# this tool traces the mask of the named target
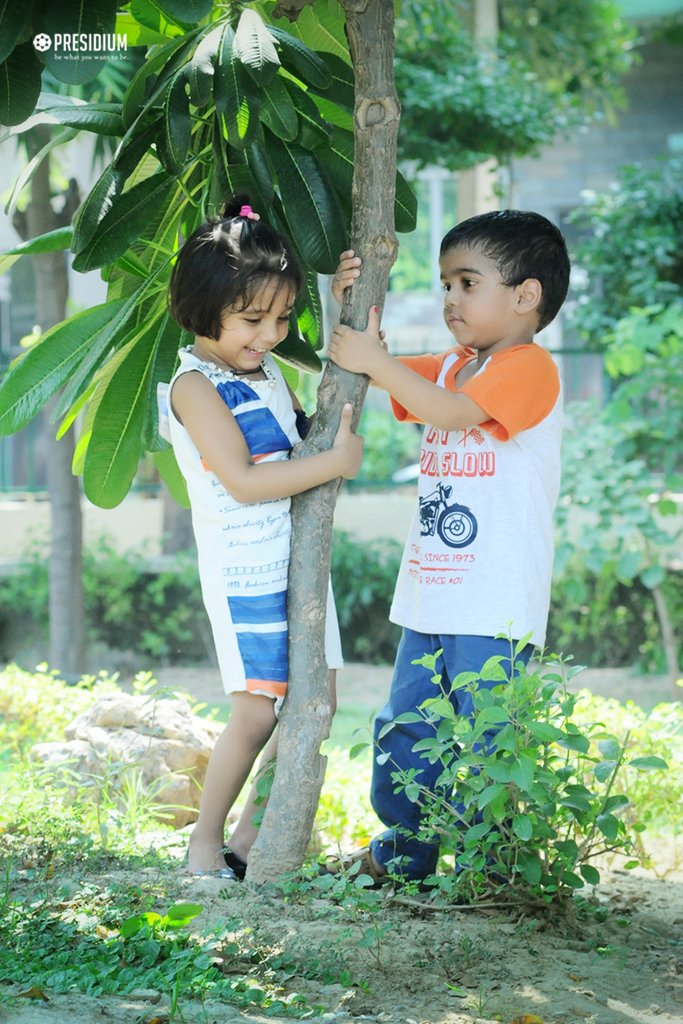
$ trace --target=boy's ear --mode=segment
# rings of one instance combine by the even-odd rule
[[[521,313],[527,313],[535,311],[539,306],[542,296],[542,286],[539,280],[534,278],[528,278],[516,287],[517,311]]]

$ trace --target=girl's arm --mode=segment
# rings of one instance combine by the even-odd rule
[[[352,406],[344,406],[339,427],[331,449],[301,459],[253,463],[245,439],[233,415],[211,383],[199,372],[187,372],[174,383],[171,396],[173,412],[182,423],[201,455],[203,462],[211,469],[228,491],[238,502],[249,504],[293,495],[338,477],[351,478],[358,472],[362,457],[363,439],[351,431]]]
[[[379,333],[379,310],[374,306],[369,313],[368,327],[364,333],[339,324],[333,331],[328,348],[329,359],[351,372],[368,374],[375,386],[384,389],[417,419],[441,430],[456,430],[476,425],[491,419],[489,415],[471,399],[464,394],[451,392],[423,378],[388,353]]]

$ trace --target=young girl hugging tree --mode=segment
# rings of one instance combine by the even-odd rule
[[[302,275],[288,242],[253,212],[245,196],[230,201],[223,216],[201,225],[182,246],[172,273],[169,310],[179,325],[194,336],[194,344],[179,351],[179,366],[160,402],[167,406],[168,434],[189,492],[203,598],[210,620],[223,684],[232,701],[231,716],[209,759],[197,821],[189,840],[188,865],[191,874],[214,874],[226,878],[244,877],[248,853],[257,832],[252,822],[256,789],[252,790],[226,849],[224,842],[224,822],[261,752],[264,765],[276,751],[275,720],[287,688],[287,590],[291,524],[290,496],[336,478],[351,478],[359,471],[363,440],[351,431],[351,406],[345,406],[332,449],[289,461],[291,448],[300,441],[306,417],[271,353],[286,335]],[[328,602],[326,654],[331,671],[342,663],[334,603]]]

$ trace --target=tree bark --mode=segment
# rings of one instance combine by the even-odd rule
[[[56,441],[54,425],[49,421],[52,402],[46,407],[45,446],[47,462],[47,481],[51,514],[51,536],[49,572],[49,664],[67,676],[80,676],[85,670],[85,633],[82,570],[82,517],[79,479],[72,473],[74,446],[73,432],[69,431],[60,441]],[[68,271],[65,254],[58,252],[32,256],[36,286],[36,320],[42,332],[65,319],[68,293]],[[56,213],[51,204],[50,159],[48,155],[35,172],[31,185],[31,199],[26,211],[22,234],[26,237],[35,237],[70,222],[77,202],[75,182],[71,183],[65,197],[63,210]],[[36,128],[30,134],[29,147],[34,153],[49,139],[48,129]]]
[[[332,712],[328,690],[324,643],[326,598],[331,559],[333,515],[340,481],[334,481],[294,497],[292,505],[292,539],[288,599],[290,686],[280,719],[277,765],[271,794],[258,837],[250,853],[247,880],[259,883],[272,881],[301,866],[311,834],[327,761],[320,753],[320,745],[329,734]],[[396,150],[400,110],[393,77],[393,0],[342,0],[356,86],[355,113],[355,144],[351,246],[363,260],[363,274],[343,304],[341,321],[355,328],[365,329],[371,304],[382,305],[398,246],[394,230]],[[314,424],[306,441],[295,449],[293,458],[331,447],[344,403],[352,402],[357,423],[369,380],[328,363],[320,385]]]

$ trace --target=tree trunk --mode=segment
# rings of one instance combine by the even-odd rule
[[[290,687],[280,720],[278,758],[271,795],[258,837],[249,856],[248,880],[260,883],[277,879],[285,872],[300,868],[306,852],[324,778],[326,759],[320,755],[320,745],[329,734],[332,714],[328,692],[324,644],[326,598],[331,559],[333,515],[339,483],[335,481],[294,497],[292,507],[292,540],[288,600]],[[356,85],[352,247],[363,260],[363,274],[342,308],[342,322],[364,330],[371,304],[382,305],[398,246],[394,230],[396,147],[400,110],[393,79],[393,0],[342,0]],[[357,422],[369,380],[328,364],[320,384],[315,422],[305,443],[296,447],[293,458],[331,447],[344,402],[353,402]]]
[[[72,472],[74,437],[71,430],[58,442],[55,437],[55,426],[49,422],[51,403],[46,408],[45,445],[47,461],[47,481],[51,513],[51,540],[49,570],[49,664],[67,676],[80,676],[85,670],[85,634],[82,571],[82,518],[79,480]],[[36,286],[36,320],[42,332],[65,319],[68,293],[68,272],[65,253],[56,253],[32,256]],[[77,199],[73,182],[65,198],[64,208],[59,214],[51,207],[50,160],[48,155],[35,172],[31,186],[31,201],[26,210],[23,233],[27,238],[40,235],[70,221]],[[31,155],[47,141],[49,130],[37,128],[30,133]]]

